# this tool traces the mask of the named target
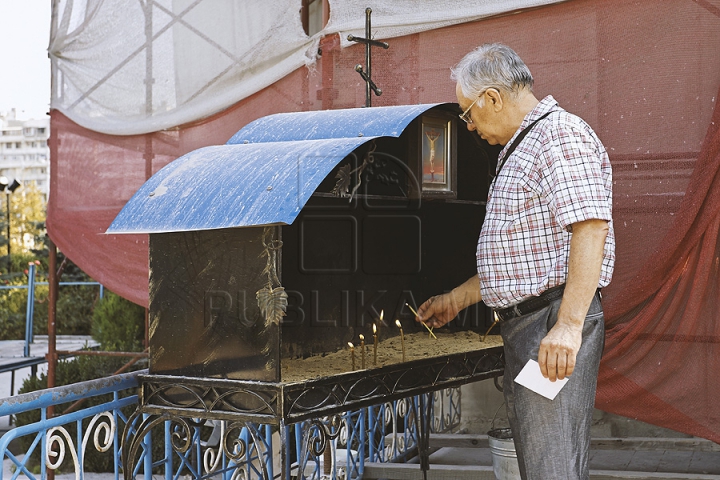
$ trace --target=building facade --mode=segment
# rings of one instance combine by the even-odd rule
[[[34,183],[47,200],[49,192],[50,166],[50,150],[48,146],[48,142],[50,131],[50,117],[40,119],[20,120],[16,118],[16,112],[13,108],[6,114],[0,113],[0,175],[8,178],[11,183],[16,178],[22,185],[28,185]]]

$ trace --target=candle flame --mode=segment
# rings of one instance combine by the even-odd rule
[[[397,318],[395,322],[398,327],[402,329],[402,327],[401,323]]]
[[[349,348],[353,349],[354,347],[353,343],[352,342],[348,342],[348,344]]]
[[[374,322],[373,324],[373,334],[376,334],[377,330],[376,324]]]
[[[384,311],[385,310],[381,310],[380,319],[381,323],[383,321]]]
[[[363,334],[360,334],[359,337],[361,341],[364,341],[365,338]]]

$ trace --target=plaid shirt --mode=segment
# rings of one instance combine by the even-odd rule
[[[553,111],[550,115],[536,124],[505,162],[490,189],[484,221],[478,241],[477,264],[483,300],[489,307],[500,308],[508,307],[566,281],[572,224],[591,219],[608,220],[610,229],[606,239],[599,287],[605,287],[610,281],[613,272],[615,243],[612,221],[612,179],[610,162],[605,148],[587,123],[562,109],[551,95],[543,99],[525,118],[520,128],[500,154],[500,159],[519,132],[548,111]]]

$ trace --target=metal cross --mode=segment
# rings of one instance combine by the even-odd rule
[[[358,64],[354,68],[366,82],[366,101],[365,106],[370,108],[372,102],[371,97],[372,91],[378,96],[382,95],[382,90],[378,88],[372,80],[371,75],[371,46],[381,47],[385,49],[389,48],[388,43],[377,41],[371,39],[371,17],[372,9],[368,7],[365,11],[366,16],[365,29],[365,38],[357,37],[351,34],[346,38],[351,41],[365,44],[365,55],[366,67],[364,71],[362,65]]]

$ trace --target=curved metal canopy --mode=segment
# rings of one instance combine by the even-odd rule
[[[226,145],[206,147],[190,152],[167,165],[150,178],[127,203],[107,230],[107,234],[157,233],[292,223],[317,187],[339,162],[362,144],[381,136],[398,137],[413,119],[439,104],[367,108],[279,114],[258,119],[237,132]]]
[[[424,112],[439,104],[423,104],[419,105],[362,108],[284,113],[271,115],[257,119],[238,131],[227,143],[232,144],[284,141],[290,141],[337,138],[393,136],[398,137],[411,121]]]

